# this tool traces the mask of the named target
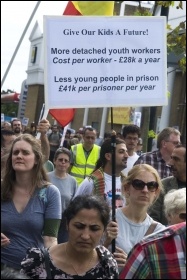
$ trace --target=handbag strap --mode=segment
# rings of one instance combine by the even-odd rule
[[[47,279],[52,279],[50,267],[49,256],[48,250],[45,248],[43,248],[41,249],[44,255],[45,264],[45,268],[47,273]]]
[[[146,236],[154,232],[155,229],[158,223],[154,221],[153,221],[151,225],[149,227],[144,236]]]

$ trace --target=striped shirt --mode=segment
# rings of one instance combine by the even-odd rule
[[[171,171],[171,168],[169,164],[168,166],[162,157],[162,156],[159,150],[155,150],[157,151],[149,152],[145,153],[140,156],[134,164],[134,165],[141,164],[148,164],[155,168],[158,172],[161,179],[168,177],[173,175]]]
[[[127,261],[123,270],[120,275],[120,279],[186,279],[186,222],[185,222],[170,226],[165,229],[152,234],[145,238],[137,244],[135,246],[129,253]]]

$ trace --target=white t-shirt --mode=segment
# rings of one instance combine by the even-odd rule
[[[127,176],[127,174],[129,171],[133,166],[136,161],[139,157],[139,155],[135,152],[134,151],[133,155],[128,157],[127,162],[127,167],[126,168],[122,170],[122,173]]]
[[[118,208],[120,209],[116,209],[116,221],[118,225],[118,235],[116,239],[116,246],[122,249],[128,254],[131,249],[141,240],[142,240],[144,236],[151,224],[152,224],[153,220],[147,213],[147,215],[146,219],[141,223],[135,223],[131,221],[123,214],[122,209]],[[154,231],[155,232],[165,228],[165,226],[158,222],[158,223]]]
[[[80,195],[84,194],[85,195],[92,194],[94,186],[93,180],[92,179],[87,177],[88,178],[85,178],[78,188],[76,192],[74,197],[78,196],[76,195]],[[110,206],[111,206],[112,196],[112,176],[105,173],[104,174],[105,186],[104,195]],[[116,207],[122,207],[124,204],[125,206],[125,199],[121,194],[121,176],[117,177],[116,178]]]

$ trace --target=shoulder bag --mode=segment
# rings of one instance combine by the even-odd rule
[[[154,221],[152,223],[146,232],[144,236],[146,236],[154,232],[155,229],[158,223]]]

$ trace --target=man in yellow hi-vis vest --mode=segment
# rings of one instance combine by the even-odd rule
[[[71,160],[70,175],[74,176],[77,181],[78,185],[89,175],[91,174],[91,173],[94,169],[98,159],[99,159],[100,155],[100,146],[94,144],[97,136],[97,130],[91,127],[86,127],[84,130],[83,134],[83,138],[84,142],[71,146]]]

